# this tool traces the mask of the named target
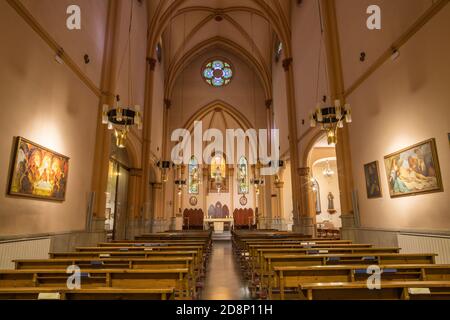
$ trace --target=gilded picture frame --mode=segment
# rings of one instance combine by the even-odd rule
[[[385,156],[384,160],[390,195],[393,198],[431,193],[442,192],[443,187],[435,138],[433,138],[403,149],[389,155]]]
[[[7,194],[11,196],[23,197],[61,202],[65,201],[69,169],[69,162],[70,158],[33,142],[22,137],[16,137],[12,162],[9,179]]]

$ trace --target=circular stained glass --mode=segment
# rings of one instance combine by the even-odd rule
[[[210,85],[214,87],[221,87],[227,85],[231,82],[233,75],[233,71],[232,67],[230,63],[220,59],[216,59],[206,63],[203,69],[202,75],[205,81]]]

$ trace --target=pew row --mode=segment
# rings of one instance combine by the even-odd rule
[[[306,267],[284,266],[273,268],[273,276],[270,280],[268,290],[270,299],[275,299],[279,298],[284,301],[286,293],[291,293],[295,296],[299,288],[302,284],[313,283],[352,282],[367,282],[368,278],[373,274],[373,271],[369,270],[367,265],[335,265],[333,266],[314,266]],[[421,265],[405,264],[403,265],[383,265],[379,266],[381,272],[381,281],[450,281],[450,265],[435,265],[431,264]]]
[[[12,288],[0,288],[0,300],[174,300],[174,289],[168,288],[142,289],[106,288],[95,288],[89,289],[71,290],[59,288],[38,287],[30,288],[25,288],[16,287]]]
[[[192,294],[191,289],[193,285],[189,280],[188,273],[188,269],[165,269],[143,270],[111,270],[105,269],[101,270],[95,269],[81,269],[79,274],[80,278],[80,284],[83,289],[107,287],[116,288],[141,289],[155,289],[166,288],[175,289],[177,296],[187,297]],[[67,287],[68,278],[74,274],[61,269],[49,270],[30,270],[6,270],[0,271],[0,288],[23,287],[57,287],[62,288]]]
[[[429,300],[433,299],[450,300],[450,281],[387,281],[382,283],[380,289],[369,290],[366,283],[314,283],[301,285],[300,290],[299,299],[306,300]]]

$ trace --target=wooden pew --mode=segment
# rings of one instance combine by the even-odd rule
[[[301,248],[263,248],[255,247],[251,256],[252,266],[252,270],[256,270],[263,262],[263,256],[266,254],[292,254],[305,255],[328,254],[365,254],[369,256],[374,254],[395,253],[400,253],[400,248],[351,248],[346,247],[342,248],[338,247],[330,247],[324,248],[313,248],[309,249]]]
[[[209,232],[197,232],[175,233],[168,233],[150,234],[146,234],[139,236],[135,236],[135,241],[152,240],[206,240],[211,238],[211,232],[207,231]]]
[[[367,265],[335,265],[333,266],[314,266],[306,267],[284,266],[273,268],[274,276],[269,283],[268,293],[270,300],[277,296],[273,294],[274,290],[279,291],[279,295],[283,301],[285,298],[285,290],[294,290],[299,288],[302,284],[313,283],[352,282],[366,282],[368,278],[371,274],[367,273]],[[435,265],[431,264],[423,265],[385,265],[379,266],[382,271],[381,278],[384,281],[450,281],[450,265]]]
[[[98,288],[74,290],[40,287],[27,288],[0,288],[0,300],[35,300],[40,299],[41,294],[59,294],[59,300],[170,300],[174,299],[174,288],[135,289],[113,288]]]
[[[100,252],[104,253],[115,252],[130,253],[141,252],[164,252],[175,251],[179,252],[188,251],[197,251],[197,254],[201,257],[203,257],[204,253],[202,246],[181,246],[178,245],[174,246],[162,246],[140,247],[80,247],[76,248],[76,252]],[[50,257],[52,257],[52,253],[50,253]]]
[[[300,240],[286,240],[278,241],[280,240],[273,241],[271,240],[243,241],[238,244],[236,242],[233,246],[233,250],[236,256],[239,257],[246,254],[251,250],[250,248],[258,246],[277,247],[296,247],[300,246],[307,247],[316,247],[325,246],[329,247],[330,245],[335,246],[348,246],[352,245],[355,246],[368,247],[372,246],[363,244],[359,245],[354,245],[351,241],[343,240],[326,240],[306,241],[303,239]]]
[[[259,281],[262,288],[269,287],[269,283],[272,281],[273,273],[273,268],[277,266],[310,266],[333,265],[347,265],[351,264],[358,265],[382,265],[405,264],[435,264],[435,260],[436,254],[391,254],[387,253],[383,254],[378,253],[376,254],[320,254],[316,255],[280,254],[267,254],[263,255],[263,259],[262,266],[254,272],[259,276]]]
[[[254,273],[256,269],[262,262],[262,255],[267,249],[267,253],[292,253],[292,254],[305,252],[319,254],[329,253],[330,249],[334,253],[351,253],[356,249],[361,249],[357,252],[364,252],[372,248],[372,246],[368,244],[362,244],[358,245],[354,244],[346,244],[336,243],[322,244],[315,242],[315,244],[284,244],[286,243],[278,244],[249,244],[247,250],[240,253],[238,258],[243,265],[252,273]],[[391,252],[398,252],[395,248]],[[373,250],[377,252],[377,249]],[[384,252],[386,251],[382,250],[380,251]]]
[[[54,253],[50,253],[50,259],[79,258],[99,259],[116,258],[141,258],[145,259],[153,257],[167,258],[171,257],[174,258],[179,257],[183,258],[190,257],[194,259],[194,264],[197,263],[198,253],[197,251],[145,251],[131,252],[111,251],[107,251],[101,252],[76,252]]]
[[[182,296],[189,296],[191,287],[189,283],[188,274],[188,269],[165,269],[143,270],[116,270],[81,269],[80,276],[81,288],[85,289],[107,287],[116,288],[139,289],[152,289],[167,288],[171,289],[175,288],[177,295]],[[0,288],[23,287],[49,287],[66,288],[68,278],[73,273],[66,273],[66,270],[56,269],[54,270],[8,270],[0,271]]]
[[[430,254],[426,253],[422,254],[394,254],[386,253],[382,254],[378,253],[376,254],[322,254],[312,255],[278,254],[267,254],[263,255],[263,271],[268,271],[277,266],[309,266],[353,264],[368,265],[381,265],[404,264],[435,264],[435,258],[438,254]]]
[[[354,283],[350,282],[334,283],[314,283],[301,285],[299,299],[316,300],[373,300],[378,299],[401,300],[411,300],[450,299],[450,281],[387,281],[381,283],[381,290],[369,290],[366,283]]]
[[[136,247],[149,247],[161,245],[169,245],[192,246],[192,245],[196,246],[200,245],[201,246],[206,246],[210,243],[208,241],[198,240],[179,240],[171,241],[173,240],[167,241],[163,240],[151,241],[117,241],[112,242],[104,242],[98,243],[98,247],[125,247],[129,246]]]
[[[174,269],[187,268],[190,272],[192,277],[194,276],[193,257],[153,257],[151,258],[109,258],[101,259],[79,258],[53,259],[36,259],[14,260],[16,270],[27,270],[31,269],[46,270],[62,269],[66,270],[70,265],[76,265],[83,269],[127,269],[131,270],[136,269],[144,269],[148,270],[157,269]]]

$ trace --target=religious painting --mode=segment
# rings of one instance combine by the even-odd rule
[[[246,206],[248,201],[245,195],[243,195],[240,199],[239,201],[241,206]]]
[[[65,201],[65,196],[68,176],[69,162],[69,158],[34,143],[23,138],[19,137],[17,140],[13,165],[11,172],[9,188],[9,195],[46,199],[46,200]]]
[[[366,182],[366,187],[367,195],[368,199],[382,198],[382,193],[379,172],[379,168],[378,161],[376,161],[368,164],[364,165],[365,178]]]
[[[385,157],[385,165],[391,198],[396,197],[443,191],[443,188],[438,158],[435,139],[429,140],[412,146]]]
[[[197,197],[193,196],[191,198],[190,196],[189,202],[191,206],[196,206],[198,202]]]

